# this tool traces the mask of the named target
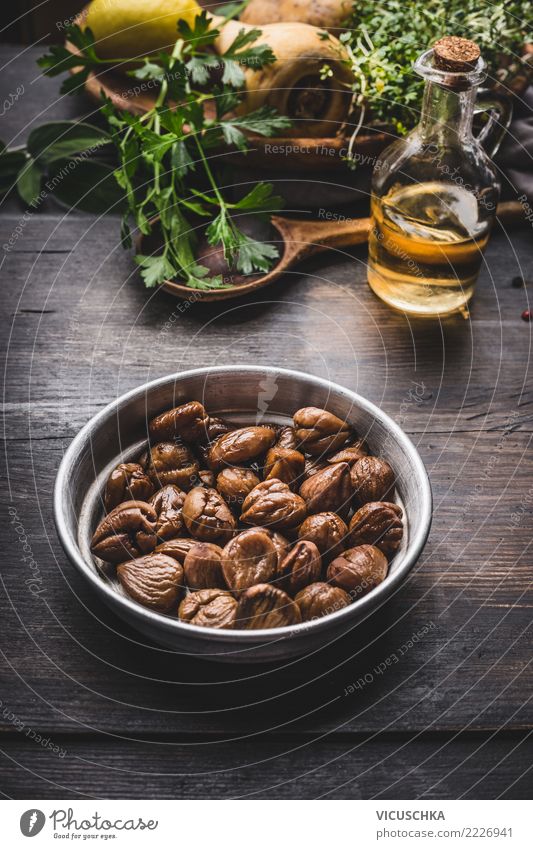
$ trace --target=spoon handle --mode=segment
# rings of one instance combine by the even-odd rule
[[[285,241],[290,248],[290,258],[291,264],[305,257],[310,256],[328,249],[346,247],[366,242],[370,231],[370,218],[348,219],[341,221],[319,221],[299,220],[276,217],[276,225],[282,232]]]

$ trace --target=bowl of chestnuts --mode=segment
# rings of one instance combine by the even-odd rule
[[[424,466],[412,442],[386,414],[362,397],[327,380],[291,370],[248,366],[232,366],[188,371],[155,380],[118,398],[94,417],[72,441],[59,467],[54,494],[54,513],[59,536],[70,560],[111,608],[138,631],[161,644],[181,652],[232,662],[271,661],[309,653],[346,633],[384,603],[405,579],[425,545],[431,522],[431,488]]]

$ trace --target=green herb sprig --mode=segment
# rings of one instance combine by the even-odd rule
[[[146,286],[151,287],[176,276],[194,290],[225,287],[222,275],[213,276],[195,260],[197,222],[204,220],[207,240],[213,246],[221,244],[228,264],[243,274],[267,270],[278,255],[276,247],[249,237],[236,225],[236,214],[270,215],[282,207],[282,199],[274,194],[272,184],[259,183],[241,199],[229,201],[221,187],[213,151],[222,145],[232,145],[243,152],[248,148],[247,131],[270,137],[290,127],[290,121],[266,106],[249,114],[234,114],[241,101],[245,67],[260,68],[275,61],[271,48],[259,42],[260,30],[241,30],[222,57],[212,51],[218,34],[204,10],[190,27],[184,20],[177,23],[177,39],[172,51],[145,57],[133,71],[130,59],[116,59],[112,64],[135,79],[152,83],[158,92],[152,108],[141,116],[117,109],[111,101],[105,98],[100,109],[108,128],[104,131],[86,124],[84,145],[76,125],[58,127],[54,139],[40,127],[43,151],[37,157],[29,150],[23,151],[16,164],[11,151],[12,169],[22,166],[18,191],[27,203],[34,203],[48,161],[77,155],[91,144],[113,144],[119,160],[112,173],[118,192],[111,211],[122,210],[121,238],[125,247],[132,245],[130,222],[145,236],[156,230],[162,246],[155,255],[140,254],[135,257]],[[71,94],[84,85],[90,72],[100,73],[106,64],[98,58],[92,33],[72,24],[66,31],[67,40],[80,52],[75,57],[65,46],[54,46],[38,61],[45,74],[52,76],[71,71],[61,90]],[[209,116],[204,106],[209,99],[215,106]],[[84,209],[84,198],[79,198],[76,205]],[[228,17],[241,6],[229,7]],[[2,173],[2,158],[7,153],[0,153],[0,177]]]

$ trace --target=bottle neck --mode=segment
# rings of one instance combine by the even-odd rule
[[[475,86],[470,87],[466,90],[460,91],[445,87],[428,80],[425,87],[421,116],[419,124],[419,131],[424,141],[447,145],[465,141],[471,138],[476,90]]]

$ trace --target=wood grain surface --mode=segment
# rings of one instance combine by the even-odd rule
[[[1,791],[7,797],[316,798],[527,798],[531,787],[532,674],[531,670],[533,466],[530,447],[533,419],[530,359],[532,325],[521,320],[533,287],[513,288],[510,280],[519,274],[533,281],[533,239],[530,225],[508,231],[499,224],[488,249],[470,318],[429,324],[389,311],[366,286],[366,249],[339,249],[308,261],[256,296],[217,306],[179,302],[162,291],[145,291],[128,254],[119,245],[118,221],[65,212],[49,200],[33,215],[12,199],[0,211],[0,248],[21,229],[9,250],[2,249],[1,345],[5,363],[2,534],[2,647],[0,709]],[[309,657],[276,667],[224,667],[150,645],[103,607],[70,566],[54,534],[51,496],[55,473],[67,444],[87,419],[117,395],[145,381],[185,368],[242,362],[293,367],[334,379],[379,404],[411,435],[429,471],[436,503],[430,542],[408,580],[390,602],[351,633]],[[31,122],[87,114],[92,108],[84,99],[58,99],[58,82],[40,79],[33,61],[40,51],[3,48],[3,83],[9,91],[22,79],[26,92],[3,117],[2,139],[14,145],[26,136]]]

